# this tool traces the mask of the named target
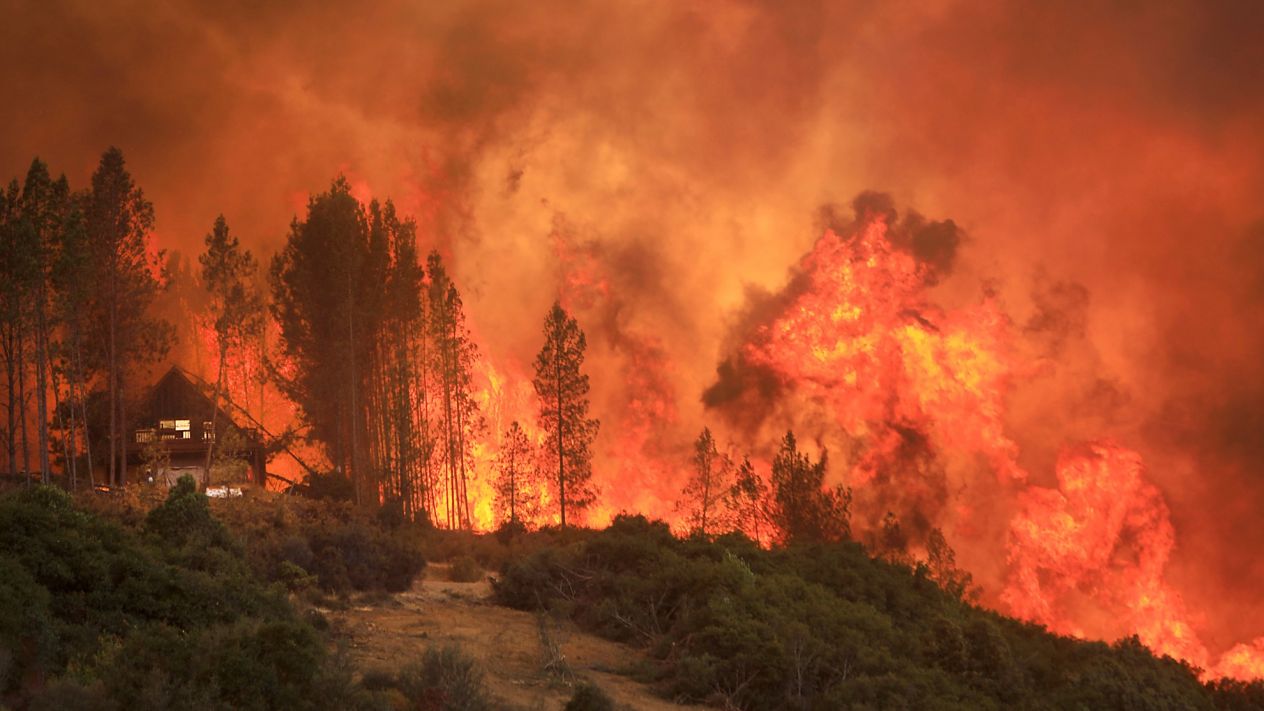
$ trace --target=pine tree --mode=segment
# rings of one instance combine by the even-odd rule
[[[599,421],[588,417],[589,378],[581,372],[586,346],[586,338],[575,320],[556,302],[545,319],[544,330],[545,342],[535,361],[535,377],[532,382],[539,398],[539,418],[541,427],[546,434],[545,445],[550,460],[558,465],[555,477],[562,528],[567,525],[567,508],[583,511],[597,498],[591,484],[591,445],[599,429]]]
[[[69,189],[64,177],[55,181],[51,178],[46,165],[37,158],[32,162],[24,183],[19,205],[18,228],[27,270],[22,277],[34,340],[34,357],[36,408],[39,468],[42,482],[48,483],[51,477],[48,394],[51,321],[49,311],[49,282],[58,236],[69,201]]]
[[[310,198],[305,221],[294,220],[285,247],[271,264],[272,311],[279,328],[280,351],[287,368],[270,368],[282,392],[299,405],[311,439],[323,443],[331,461],[353,481],[356,499],[376,502],[383,495],[400,503],[403,513],[413,517],[418,506],[434,515],[429,402],[430,353],[429,304],[421,297],[424,272],[418,263],[413,222],[399,219],[391,202],[362,205],[350,194],[350,185],[340,176],[328,192]],[[467,435],[481,421],[472,410],[467,374],[464,385],[452,385],[455,421],[465,425],[464,434],[453,436],[462,452],[472,449]],[[457,345],[446,348],[445,354],[469,373],[473,349],[461,315],[443,333]],[[445,290],[445,309],[460,314],[459,298]],[[469,521],[467,507],[461,521]]]
[[[536,453],[525,432],[515,420],[504,433],[496,463],[498,476],[495,487],[497,512],[500,521],[518,525],[523,521],[532,519],[536,516],[537,482]]]
[[[202,433],[208,444],[203,481],[208,483],[214,449],[217,443],[219,403],[224,389],[230,356],[259,334],[264,326],[262,297],[252,289],[258,268],[257,262],[249,250],[242,250],[237,238],[230,234],[226,219],[220,214],[204,240],[206,250],[199,257],[203,285],[209,295],[207,306],[215,336],[218,358],[217,374],[209,421],[211,425],[209,433]]]
[[[19,384],[21,373],[20,333],[23,314],[24,280],[29,268],[18,223],[20,188],[14,179],[0,195],[0,347],[5,361],[6,379],[6,448],[8,473],[18,473],[17,454],[19,418],[25,416],[25,406]]]
[[[959,599],[972,600],[977,599],[980,590],[975,586],[971,574],[957,566],[954,552],[940,528],[931,528],[927,541],[927,566],[931,576],[943,589]]]
[[[161,274],[162,252],[152,250],[150,240],[154,219],[153,207],[133,181],[118,148],[110,148],[103,155],[92,180],[85,210],[86,226],[91,256],[92,280],[96,287],[92,305],[92,351],[105,375],[109,409],[109,480],[111,484],[125,484],[128,436],[126,373],[129,368],[164,358],[171,344],[173,329],[167,322],[148,316],[149,307],[165,286]]]
[[[799,452],[794,434],[788,431],[772,464],[772,495],[770,516],[782,544],[844,540],[850,537],[850,491],[841,487],[830,489],[824,488],[824,480],[827,469],[827,458],[825,454],[815,463],[804,453]]]
[[[898,517],[892,512],[888,511],[883,520],[880,528],[874,531],[867,545],[872,555],[883,558],[892,562],[908,565],[913,561],[908,552],[909,540],[908,536],[901,526]]]
[[[771,526],[769,522],[769,498],[767,485],[757,472],[748,457],[743,457],[742,462],[737,466],[732,483],[725,500],[725,506],[731,518],[735,529],[742,532],[754,541],[763,542]]]
[[[310,437],[325,444],[330,460],[349,480],[359,475],[359,404],[362,400],[359,365],[365,362],[375,334],[367,328],[356,297],[366,288],[380,289],[381,281],[373,282],[363,269],[368,260],[368,225],[364,209],[350,193],[350,184],[341,176],[333,182],[329,191],[309,198],[305,220],[293,220],[284,250],[275,256],[271,264],[272,312],[280,328],[280,347],[289,375],[275,374],[279,389],[298,406],[310,431]]]
[[[473,369],[479,353],[466,326],[462,300],[456,287],[448,275],[438,252],[432,252],[427,259],[428,290],[427,329],[430,343],[431,367],[440,407],[438,424],[443,438],[443,458],[447,477],[444,487],[446,522],[449,528],[472,526],[468,488],[472,450],[475,439],[483,431],[484,423],[473,395]]]
[[[427,515],[431,513],[426,503],[428,495],[421,459],[422,452],[421,439],[428,424],[419,420],[419,378],[416,351],[419,337],[424,338],[424,306],[422,296],[424,272],[418,261],[414,223],[397,219],[393,204],[388,200],[380,209],[371,210],[374,229],[384,234],[389,256],[383,303],[383,324],[379,349],[380,373],[375,441],[381,449],[374,459],[384,471],[393,472],[388,484],[392,495],[399,500],[404,515],[411,520],[416,518],[419,501]]]
[[[694,444],[693,469],[684,489],[678,507],[684,511],[690,531],[705,536],[717,530],[725,530],[732,522],[724,505],[726,498],[730,495],[733,484],[733,466],[729,458],[719,452],[709,428],[705,428]]]
[[[61,328],[61,340],[57,349],[61,358],[60,370],[66,374],[68,398],[64,406],[68,440],[67,449],[72,487],[77,482],[79,457],[79,433],[82,432],[83,456],[90,484],[95,486],[90,430],[88,426],[88,382],[90,375],[90,363],[85,353],[91,315],[90,308],[94,302],[92,249],[89,241],[84,211],[88,201],[88,194],[77,193],[70,196],[58,235],[58,243],[51,271],[52,309]]]

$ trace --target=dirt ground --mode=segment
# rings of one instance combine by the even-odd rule
[[[418,658],[428,645],[454,643],[483,664],[489,690],[514,708],[552,710],[563,708],[578,681],[591,681],[608,693],[620,708],[653,711],[705,707],[678,705],[657,696],[648,687],[620,673],[642,658],[640,651],[581,632],[570,623],[498,606],[491,602],[489,582],[459,583],[448,581],[448,565],[435,562],[427,567],[425,578],[415,583],[412,589],[377,604],[328,613],[331,621],[348,638],[350,655],[361,669],[395,671]]]

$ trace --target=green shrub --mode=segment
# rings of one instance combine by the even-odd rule
[[[18,561],[0,552],[0,694],[18,684],[23,677],[32,672],[37,672],[52,662],[56,649],[56,639],[50,612],[51,600],[48,590],[39,585]]]
[[[483,579],[484,574],[483,570],[476,560],[469,556],[459,556],[450,563],[448,579],[454,582],[468,583],[477,582]]]
[[[614,702],[601,688],[591,683],[586,682],[579,685],[565,707],[563,711],[614,711]]]
[[[147,530],[169,542],[179,545],[190,544],[229,547],[232,541],[222,523],[212,516],[206,496],[198,492],[196,483],[190,475],[183,475],[170,491],[166,500],[147,514],[145,526]]]
[[[521,609],[563,611],[582,627],[606,637],[643,646],[659,666],[653,677],[665,695],[680,700],[740,709],[927,708],[956,709],[1043,708],[1213,708],[1247,708],[1264,685],[1200,684],[1194,669],[1169,659],[1158,659],[1136,640],[1109,645],[1065,639],[973,606],[941,588],[921,570],[869,557],[859,544],[842,541],[762,551],[741,536],[679,540],[661,523],[620,515],[608,529],[535,551],[505,565],[492,585],[497,602]]]
[[[281,593],[253,575],[236,544],[210,512],[204,497],[185,483],[173,489],[165,502],[150,512],[136,532],[79,509],[59,491],[39,486],[0,498],[0,692],[18,708],[155,709],[215,709],[364,708],[374,701],[352,683],[348,672],[328,659],[325,642],[311,624],[298,617]]]
[[[387,527],[373,513],[336,500],[312,500],[300,497],[266,495],[215,502],[217,512],[244,543],[246,556],[258,574],[296,589],[296,566],[312,576],[317,587],[327,593],[344,596],[352,592],[396,592],[407,590],[426,565],[421,543],[424,532],[412,526]]]
[[[320,474],[309,474],[295,490],[303,496],[314,500],[348,502],[354,501],[356,496],[354,484],[351,479],[335,472]]]
[[[444,711],[481,711],[495,708],[484,686],[483,672],[477,663],[456,646],[428,647],[421,660],[404,668],[399,675],[399,687],[414,709],[440,709]]]

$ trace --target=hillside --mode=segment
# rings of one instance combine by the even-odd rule
[[[606,530],[556,529],[490,535],[437,531],[350,504],[260,493],[212,504],[186,480],[164,497],[71,497],[51,487],[34,487],[0,495],[0,703],[12,709],[558,709],[583,692],[609,699],[590,708],[670,709],[685,704],[732,709],[1103,709],[1264,709],[1264,682],[1200,681],[1198,669],[1151,652],[1133,637],[1110,644],[1069,639],[972,605],[961,588],[941,587],[926,569],[875,558],[851,540],[762,549],[740,535],[679,539],[661,522],[621,515]]]

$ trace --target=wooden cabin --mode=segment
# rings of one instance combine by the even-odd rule
[[[211,386],[174,365],[152,387],[136,410],[133,421],[140,425],[133,431],[128,450],[129,481],[151,481],[170,485],[187,473],[200,483],[205,481],[205,467],[208,448],[216,440],[222,441],[231,432],[238,434],[240,458],[247,463],[249,481],[263,487],[266,479],[266,460],[262,438],[257,430],[240,425],[224,408],[220,407],[212,430],[212,411]],[[161,447],[168,462],[158,471],[148,471],[151,465],[147,462],[146,447],[154,443]]]

